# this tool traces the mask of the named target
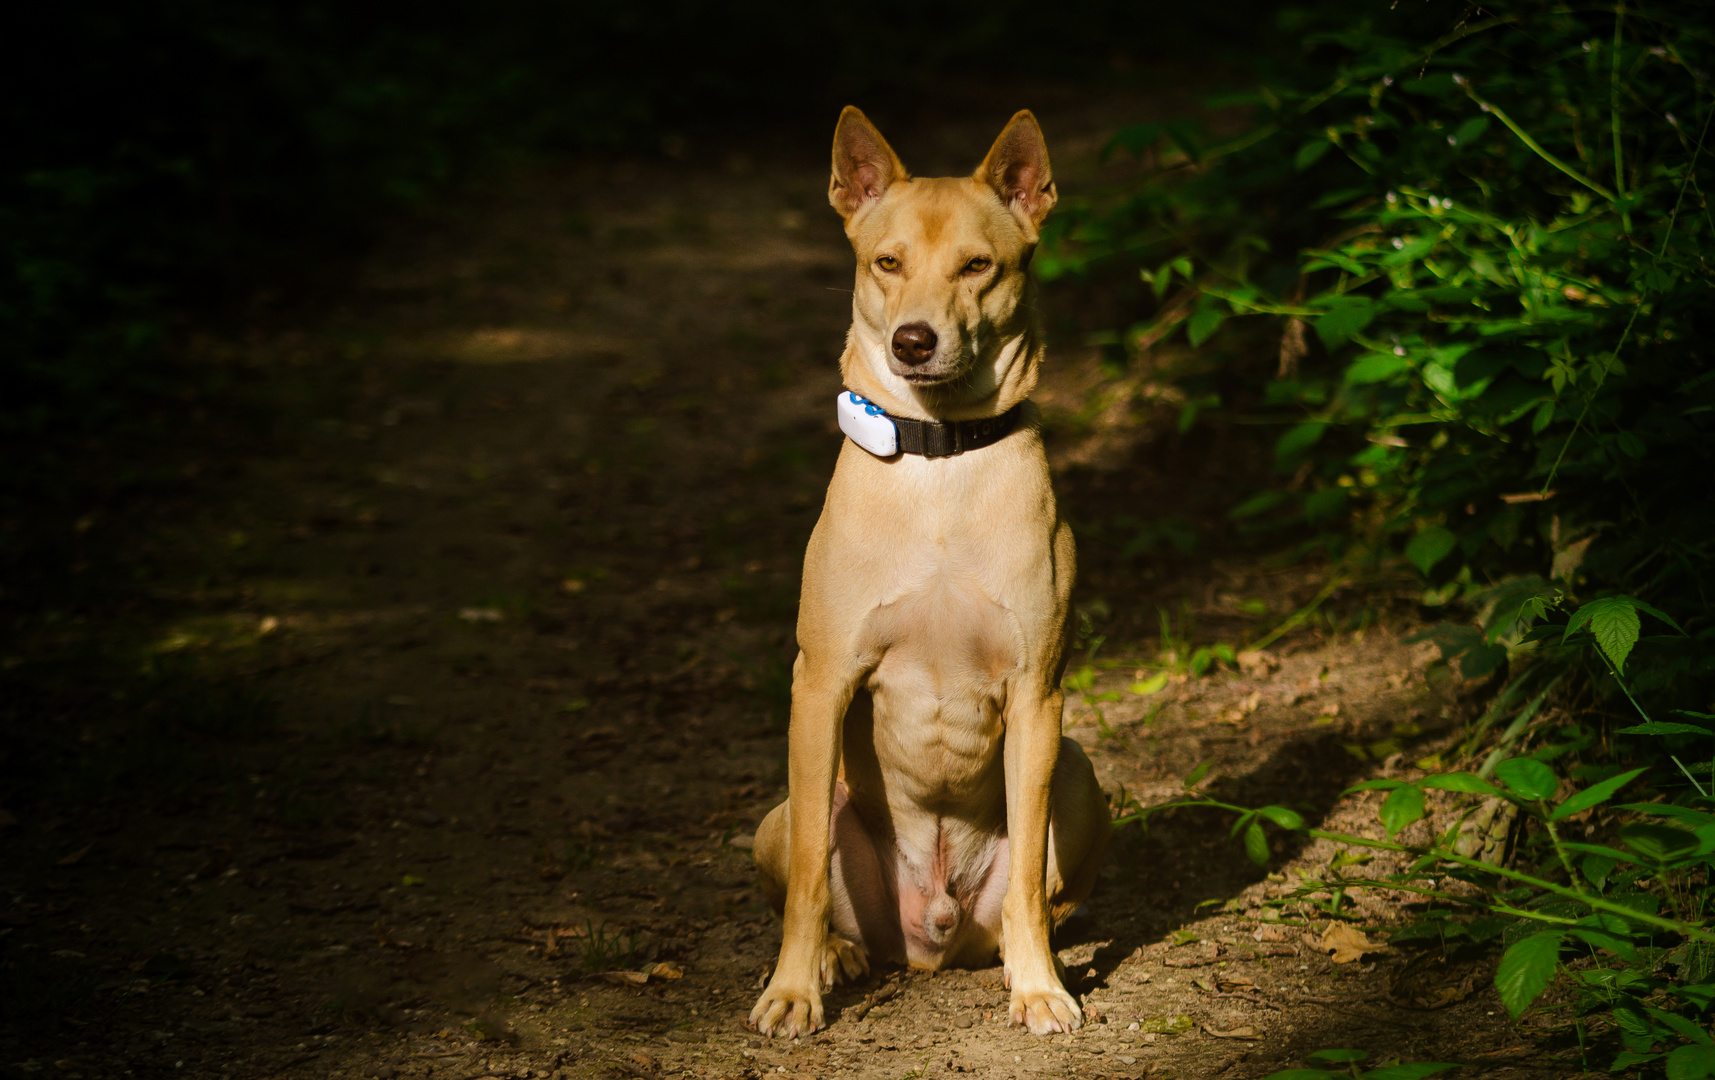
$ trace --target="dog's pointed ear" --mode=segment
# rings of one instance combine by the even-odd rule
[[[990,185],[1025,228],[1028,238],[1033,242],[1037,239],[1041,224],[1057,201],[1057,192],[1043,135],[1036,119],[1029,110],[1021,110],[1012,117],[975,173],[975,178]]]
[[[848,222],[866,205],[881,198],[888,186],[909,178],[907,172],[883,136],[860,110],[848,105],[842,112],[837,125],[833,145],[829,200],[834,209]]]

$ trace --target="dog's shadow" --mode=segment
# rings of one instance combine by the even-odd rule
[[[1115,971],[1138,951],[1199,920],[1298,855],[1309,841],[1304,832],[1279,832],[1268,866],[1253,864],[1238,841],[1229,837],[1231,814],[1209,810],[1173,810],[1116,829],[1100,880],[1085,909],[1058,929],[1053,943],[1062,956],[1070,949],[1080,963],[1067,963],[1067,990],[1080,995],[1108,987]],[[1325,730],[1297,733],[1281,742],[1259,767],[1247,773],[1218,779],[1204,789],[1216,800],[1239,806],[1282,805],[1301,810],[1309,828],[1319,824],[1364,766],[1341,745],[1347,739]],[[1095,947],[1087,960],[1080,955],[1087,946]]]
[[[1231,817],[1214,811],[1180,811],[1152,816],[1146,829],[1136,824],[1121,826],[1114,834],[1100,882],[1086,904],[1054,932],[1053,945],[1065,964],[1065,988],[1081,998],[1110,987],[1115,972],[1138,952],[1189,925],[1266,876],[1270,869],[1250,862],[1239,843],[1228,836]],[[1283,804],[1304,810],[1308,826],[1317,826],[1363,766],[1342,747],[1340,738],[1330,731],[1302,732],[1282,742],[1260,767],[1245,774],[1219,779],[1205,788],[1214,798],[1236,805]],[[878,965],[865,979],[837,986],[823,998],[829,1021],[856,1022],[921,980],[953,976],[962,987],[1002,988],[1004,979],[998,962],[992,967],[932,973]],[[1303,833],[1283,833],[1269,866],[1278,866],[1296,857],[1307,841]]]

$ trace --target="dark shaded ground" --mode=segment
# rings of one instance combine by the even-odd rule
[[[850,269],[815,143],[686,162],[603,161],[525,172],[398,233],[327,306],[257,316],[254,331],[201,338],[192,357],[230,386],[59,457],[58,507],[13,503],[0,523],[9,562],[0,922],[7,1076],[337,1077],[907,1075],[1258,1077],[1325,1046],[1358,1046],[1388,1058],[1486,1061],[1481,1076],[1567,1072],[1503,1019],[1480,969],[1457,967],[1445,1009],[1412,1005],[1416,961],[1390,951],[1336,965],[1316,946],[1323,924],[1263,904],[1327,863],[1333,851],[1279,846],[1272,875],[1251,867],[1216,819],[1184,814],[1121,835],[1098,895],[1058,942],[1094,1022],[1077,1035],[1037,1039],[1005,1027],[999,970],[886,977],[834,994],[835,1025],[801,1044],[762,1043],[741,1026],[779,941],[748,867],[750,830],[783,794],[784,723],[799,561],[838,445],[832,412]],[[1250,466],[1243,445],[1172,435],[1173,405],[1145,375],[1104,372],[1073,335],[1062,342],[1045,391],[1061,492],[1081,533],[1089,682],[1066,716],[1113,792],[1160,803],[1196,763],[1213,762],[1213,788],[1236,802],[1281,802],[1364,829],[1374,810],[1337,796],[1348,781],[1432,751],[1463,708],[1425,685],[1423,652],[1399,644],[1407,619],[1355,597],[1242,671],[1175,679],[1148,697],[1124,689],[1150,672],[1183,668],[1185,642],[1251,638],[1316,592],[1317,573],[1256,560],[1119,554],[1151,522],[1205,522]],[[920,173],[963,169],[979,158],[1005,112],[903,132],[895,144]],[[1091,182],[1106,116],[1043,108],[1063,187]],[[1063,292],[1046,302],[1085,312],[1107,301]]]

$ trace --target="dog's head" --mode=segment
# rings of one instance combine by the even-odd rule
[[[1043,220],[1058,199],[1041,130],[1029,110],[1015,114],[971,177],[912,179],[881,134],[856,107],[846,107],[835,132],[829,200],[842,217],[857,258],[852,336],[843,361],[848,384],[892,409],[950,419],[1001,411],[1027,396],[1035,382],[1039,348],[1029,264]]]

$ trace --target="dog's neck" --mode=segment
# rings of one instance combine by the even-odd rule
[[[845,386],[893,415],[933,421],[972,420],[1000,416],[1029,397],[1035,387],[1045,348],[1040,330],[1033,324],[983,347],[983,353],[962,378],[941,385],[919,387],[892,373],[887,362],[888,346],[860,320],[854,320],[840,364]]]

